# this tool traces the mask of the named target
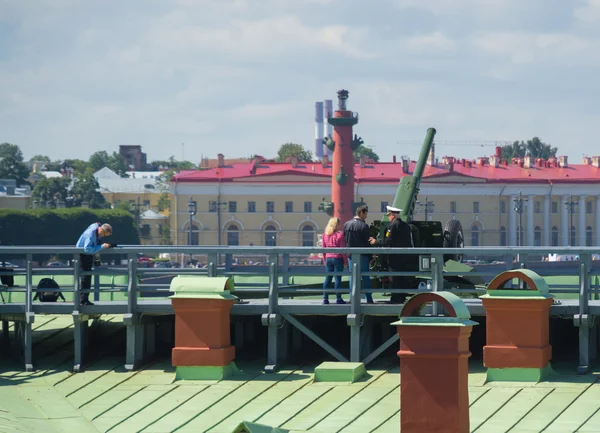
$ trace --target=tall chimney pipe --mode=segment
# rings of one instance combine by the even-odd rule
[[[324,146],[323,142],[324,134],[324,102],[316,102],[315,105],[315,155],[317,160],[321,160],[324,154]]]

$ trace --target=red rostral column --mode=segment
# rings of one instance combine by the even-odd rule
[[[358,115],[347,109],[346,104],[349,94],[348,90],[338,90],[338,109],[334,112],[333,117],[328,117],[328,123],[334,127],[333,141],[330,137],[325,138],[325,145],[333,152],[332,161],[332,200],[333,208],[330,216],[339,217],[343,223],[353,218],[354,214],[354,161],[353,152],[363,143],[362,139],[353,136],[353,126],[358,123]]]

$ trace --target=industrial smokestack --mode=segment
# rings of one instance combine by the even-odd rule
[[[321,160],[324,154],[324,146],[323,142],[324,134],[324,102],[316,102],[315,105],[315,155],[317,160]]]
[[[332,100],[324,100],[324,106],[325,128],[324,133],[326,137],[333,137],[333,126],[328,123],[327,120],[328,118],[333,117],[333,107]],[[333,152],[326,148],[324,150],[328,155],[331,160],[332,158]]]
[[[434,166],[435,166],[435,143],[433,142],[430,149],[430,152],[427,159],[427,165]]]

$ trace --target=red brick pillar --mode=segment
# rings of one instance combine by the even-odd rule
[[[233,362],[235,358],[235,347],[230,344],[230,311],[235,299],[229,292],[233,284],[229,278],[219,277],[179,276],[172,280],[170,291],[175,292],[171,299],[172,304],[175,314],[175,346],[172,351],[172,365],[177,367],[177,379],[219,379],[230,375],[235,368]]]
[[[400,339],[400,349],[398,354],[400,358],[401,394],[401,433],[469,433],[468,360],[471,354],[469,350],[469,339],[473,326],[476,322],[471,321],[467,307],[457,296],[448,292],[420,293],[413,297],[405,304],[398,322],[393,323],[397,328]],[[453,317],[419,317],[418,312],[423,304],[433,301],[440,302]]]

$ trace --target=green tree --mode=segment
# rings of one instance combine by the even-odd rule
[[[68,191],[71,180],[70,178],[61,177],[57,178],[44,178],[35,183],[32,193],[34,199],[40,202],[52,202],[52,207],[56,207],[56,203],[60,201],[67,203],[67,196],[69,195],[69,191]]]
[[[158,208],[159,212],[162,212],[166,210],[170,210],[170,196],[169,192],[162,192],[159,198],[158,203]]]
[[[546,159],[555,156],[558,150],[557,148],[543,142],[538,137],[534,137],[530,140],[525,141],[515,141],[511,144],[502,146],[502,158],[509,160],[513,158],[526,156],[528,154],[532,157]]]
[[[356,162],[359,162],[361,156],[365,156],[370,159],[371,159],[375,162],[378,162],[380,158],[379,157],[372,149],[361,144],[357,150],[353,152],[353,156]]]
[[[105,167],[110,169],[122,177],[127,177],[128,166],[120,155],[116,152],[113,152],[111,156],[105,151],[98,151],[90,156],[88,163],[93,170],[95,172]]]
[[[74,206],[81,206],[83,202],[87,202],[90,208],[99,209],[107,207],[104,197],[99,191],[99,185],[92,172],[89,169],[86,173],[76,178],[73,185],[72,192],[74,199]]]
[[[91,169],[89,163],[85,161],[77,159],[64,159],[63,163],[61,168],[74,170],[73,171],[74,176],[77,177],[85,174],[89,167],[90,171]]]
[[[162,170],[176,171],[185,170],[191,170],[198,169],[198,166],[193,163],[189,161],[177,161],[174,156],[170,156],[169,160],[156,160],[149,163],[150,169],[155,171]]]
[[[298,162],[312,162],[313,158],[312,152],[304,149],[301,144],[290,143],[286,143],[281,145],[276,158],[276,162],[286,162],[288,157],[293,157],[295,156],[298,160]]]
[[[26,180],[29,176],[29,170],[23,159],[23,155],[19,147],[16,145],[8,143],[2,143],[0,146],[0,179],[12,179],[16,180],[18,186],[28,183]]]

